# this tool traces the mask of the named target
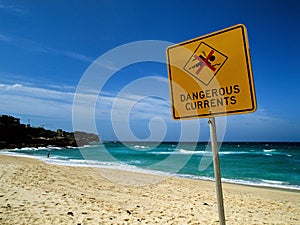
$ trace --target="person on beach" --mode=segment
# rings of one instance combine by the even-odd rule
[[[48,159],[50,156],[50,152],[48,152],[47,157]]]

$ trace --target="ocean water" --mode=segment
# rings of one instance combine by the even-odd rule
[[[83,166],[98,167],[163,174],[169,174],[194,179],[198,179],[213,180],[214,175],[211,148],[208,143],[162,143],[158,144],[154,143],[132,143],[109,142],[96,145],[86,146],[78,148],[61,148],[55,147],[27,148],[8,150],[3,150],[1,154],[20,155],[37,158],[43,160],[47,163],[71,166]],[[300,190],[300,143],[220,143],[219,153],[222,179],[223,182],[235,183]],[[51,157],[46,157],[49,152]]]

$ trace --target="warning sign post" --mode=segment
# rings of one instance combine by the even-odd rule
[[[221,225],[225,225],[225,219],[220,169],[217,138],[216,131],[215,116],[229,115],[254,112],[257,107],[252,71],[246,27],[240,24],[216,32],[174,45],[167,48],[167,59],[172,115],[175,120],[202,118],[209,118],[210,134],[212,149],[218,206],[219,220]]]
[[[212,116],[208,121],[210,128],[210,135],[212,148],[212,152],[214,167],[214,174],[216,187],[216,191],[218,206],[219,221],[221,225],[225,225],[225,216],[224,209],[223,196],[221,178],[220,165],[219,161],[218,146],[216,131],[215,117]]]

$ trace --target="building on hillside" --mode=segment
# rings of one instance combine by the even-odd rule
[[[14,116],[4,115],[0,115],[0,125],[15,125],[20,126],[20,119],[18,118],[12,117]]]

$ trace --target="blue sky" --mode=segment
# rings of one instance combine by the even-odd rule
[[[22,123],[27,123],[28,118],[33,126],[46,126],[44,128],[72,130],[72,110],[74,95],[80,80],[94,60],[114,48],[132,42],[147,40],[158,40],[176,43],[207,34],[240,23],[245,24],[248,31],[249,41],[258,108],[255,113],[226,117],[226,128],[223,140],[232,141],[300,141],[300,114],[299,93],[300,47],[299,43],[300,31],[300,4],[297,0],[273,1],[159,1],[155,0],[147,1],[47,1],[0,1],[0,114],[9,114],[21,118]],[[117,126],[122,129],[124,107],[136,101],[130,111],[128,122],[132,131],[137,138],[148,139],[152,128],[154,133],[163,130],[164,139],[176,141],[180,138],[181,125],[190,127],[188,136],[195,136],[194,127],[200,121],[172,121],[169,103],[165,99],[159,98],[160,94],[168,93],[167,70],[165,63],[145,62],[134,64],[115,72],[102,89],[95,110],[97,129],[102,140],[117,140],[116,134],[112,127],[111,114],[116,95],[125,88],[128,92],[121,96],[114,109]],[[209,131],[206,119],[200,119],[201,133],[196,135],[200,140],[208,141]],[[154,83],[140,83],[139,87],[127,88],[131,84],[150,75]],[[158,97],[146,97],[144,90],[155,90]],[[114,60],[108,62],[104,67],[114,67]],[[222,123],[223,118],[218,118],[217,125]],[[119,129],[120,134],[126,134],[126,130]]]

